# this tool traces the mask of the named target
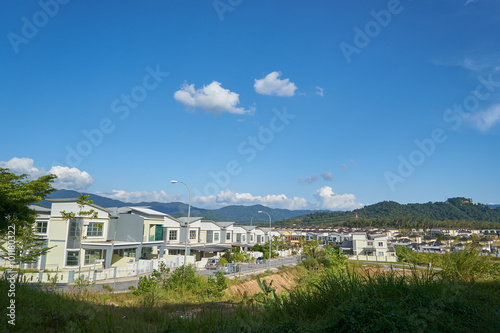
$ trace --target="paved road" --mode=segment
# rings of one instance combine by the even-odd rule
[[[236,266],[239,267],[239,271],[229,274],[225,274],[229,277],[237,276],[242,275],[257,274],[269,269],[273,270],[279,268],[277,267],[296,265],[300,260],[300,256],[287,256],[289,257],[284,257],[272,259],[270,264],[268,260],[264,260],[263,264],[249,263],[237,263]],[[219,271],[214,269],[208,270],[203,268],[198,270],[198,273],[207,276],[213,276]]]

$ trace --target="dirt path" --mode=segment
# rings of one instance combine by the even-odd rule
[[[265,281],[269,284],[272,280],[273,282],[272,288],[276,288],[278,295],[282,291],[286,291],[286,289],[290,289],[297,284],[296,279],[298,276],[295,271],[285,271],[261,278],[262,281]],[[241,294],[250,296],[261,292],[261,291],[255,278],[251,280],[238,285],[231,286],[228,290],[229,293],[233,295],[237,295]]]

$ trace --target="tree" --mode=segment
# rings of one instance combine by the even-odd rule
[[[43,176],[35,180],[27,180],[28,176],[25,174],[19,175],[9,172],[9,169],[4,168],[0,168],[0,233],[4,233],[11,224],[15,222],[17,227],[21,225],[34,225],[36,216],[36,212],[28,207],[32,204],[38,204],[47,195],[54,191],[52,184],[56,176],[52,174]]]
[[[84,211],[85,206],[93,204],[93,201],[87,199],[91,196],[89,195],[80,194],[76,202],[79,207],[79,213],[62,211],[60,212],[63,220],[68,220],[68,224],[70,222],[78,217],[78,226],[79,248],[78,261],[79,265],[79,269],[78,273],[80,279],[81,265],[81,252],[82,248],[81,244],[83,239],[86,239],[86,235],[82,237],[83,227],[83,217],[87,217],[91,219],[93,218],[97,218],[98,212],[93,209],[87,210],[89,211]],[[77,239],[76,235],[73,239]]]
[[[25,174],[19,175],[9,172],[10,169],[0,168],[0,242],[1,258],[7,261],[13,262],[18,265],[18,274],[17,279],[19,279],[22,264],[35,263],[40,256],[45,254],[52,248],[48,248],[44,239],[35,233],[35,224],[37,213],[28,206],[32,204],[38,204],[45,196],[53,191],[52,183],[56,177],[55,175],[48,175],[40,177],[35,180],[28,180],[28,175]]]

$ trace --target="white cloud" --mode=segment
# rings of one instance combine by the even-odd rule
[[[75,167],[71,168],[63,166],[53,166],[49,171],[49,173],[54,174],[58,177],[54,182],[54,188],[61,189],[65,189],[79,191],[84,191],[93,184],[94,180],[88,172],[82,171]]]
[[[470,120],[474,126],[480,130],[480,131],[484,132],[488,130],[499,123],[500,123],[500,104],[497,104],[484,111],[477,112],[471,115]]]
[[[159,192],[155,191],[150,192],[146,191],[139,191],[129,192],[122,190],[113,190],[106,192],[96,192],[95,194],[105,197],[118,200],[125,202],[131,203],[148,202],[160,202],[164,203],[169,202],[180,201],[181,195],[169,195],[163,190]]]
[[[317,200],[316,209],[337,210],[351,210],[359,208],[363,206],[362,204],[356,202],[356,197],[352,194],[337,194],[333,192],[332,188],[328,186],[324,186],[316,191],[314,194],[315,199]]]
[[[44,169],[40,170],[34,167],[34,160],[29,158],[22,158],[14,157],[7,161],[0,161],[0,167],[10,169],[10,173],[11,172],[18,174],[27,174],[35,178],[36,178],[45,174]]]
[[[323,97],[324,97],[324,89],[318,86],[315,87],[316,91],[315,93],[320,96]]]
[[[321,175],[322,178],[326,181],[331,181],[334,177],[332,173],[332,172],[327,171],[329,172],[323,172]]]
[[[195,89],[194,84],[188,85],[186,82],[179,90],[174,93],[174,98],[178,101],[182,103],[187,107],[196,108],[201,108],[209,113],[219,115],[225,112],[236,114],[253,114],[255,110],[252,106],[248,111],[241,107],[237,107],[239,103],[239,94],[230,91],[221,87],[221,83],[214,81],[200,89]]]
[[[465,4],[464,5],[464,6],[468,6],[469,4],[477,2],[477,0],[467,0]]]
[[[14,157],[8,161],[0,161],[0,167],[7,168],[12,172],[18,174],[28,174],[30,178],[37,178],[44,175],[51,174],[55,174],[57,177],[52,186],[57,189],[64,189],[80,191],[84,191],[91,186],[94,180],[87,172],[78,169],[61,166],[53,166],[47,173],[42,167],[41,169],[34,167],[34,160],[30,158],[20,158]]]
[[[263,79],[255,79],[254,87],[256,92],[260,94],[267,95],[272,95],[289,97],[294,96],[297,86],[292,82],[288,79],[279,79],[281,72],[274,71],[269,74]]]
[[[334,194],[331,187],[326,186],[317,190],[313,195],[317,202],[312,203],[301,197],[297,197],[289,198],[283,194],[276,195],[256,196],[249,193],[236,193],[228,189],[220,192],[215,196],[199,196],[193,198],[193,205],[202,208],[214,209],[230,205],[253,205],[260,204],[272,208],[277,208],[295,210],[308,209],[317,210],[349,210],[362,207],[363,205],[356,202],[356,197],[352,194]]]
[[[217,208],[229,205],[253,205],[260,204],[268,207],[294,210],[299,209],[307,209],[308,203],[306,199],[298,197],[290,198],[283,194],[276,195],[254,196],[249,193],[235,193],[228,189],[224,191],[220,191],[216,196],[198,196],[193,199],[193,204],[206,208]]]

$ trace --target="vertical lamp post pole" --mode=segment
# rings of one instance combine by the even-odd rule
[[[270,214],[264,211],[258,211],[258,213],[264,213],[268,215],[269,217],[269,251],[269,268],[271,271],[271,261],[272,253],[271,249],[272,249],[271,245],[272,241],[271,231],[271,218]]]
[[[171,183],[173,184],[177,183],[181,183],[185,185],[188,189],[189,193],[189,197],[188,212],[186,224],[186,236],[185,247],[184,262],[184,266],[186,266],[187,260],[188,238],[189,240],[189,226],[190,214],[191,196],[191,192],[189,186],[185,183],[181,181],[172,180]]]

